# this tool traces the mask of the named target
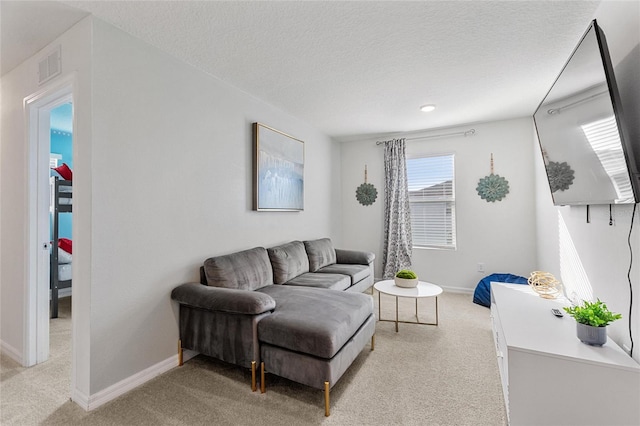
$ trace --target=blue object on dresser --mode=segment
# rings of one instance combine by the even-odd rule
[[[527,278],[507,273],[496,273],[487,276],[479,281],[474,292],[473,302],[486,307],[490,307],[491,303],[490,282],[501,282],[517,284],[528,284]]]

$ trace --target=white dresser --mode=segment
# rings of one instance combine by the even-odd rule
[[[551,313],[551,309],[570,305],[566,300],[547,300],[540,297],[527,285],[491,283],[491,315],[498,362],[510,425],[640,425],[640,366],[610,339],[603,347],[592,347],[577,340],[575,320],[568,315],[558,319]]]

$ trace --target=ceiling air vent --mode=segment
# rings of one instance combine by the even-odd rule
[[[38,84],[42,84],[48,81],[57,76],[61,73],[61,46],[59,46],[38,63]]]

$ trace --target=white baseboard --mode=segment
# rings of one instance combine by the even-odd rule
[[[87,411],[93,410],[137,387],[162,374],[170,370],[178,365],[178,355],[176,354],[152,366],[118,382],[111,386],[90,396],[87,401]]]
[[[22,355],[19,351],[9,344],[4,341],[0,340],[0,350],[10,358],[15,361],[21,365],[25,365],[23,363],[23,359]]]
[[[101,391],[87,397],[83,393],[76,390],[72,391],[71,399],[82,408],[86,411],[91,411],[140,386],[158,376],[170,370],[178,365],[178,355],[176,354],[152,366],[118,382]],[[194,357],[199,353],[189,350],[183,350],[183,363]]]
[[[189,350],[183,350],[183,362],[186,362],[190,359],[198,355],[199,355],[199,353],[195,351]]]
[[[84,410],[87,411],[89,410],[89,399],[85,394],[81,392],[76,389],[72,389],[71,394],[71,400],[74,402]]]

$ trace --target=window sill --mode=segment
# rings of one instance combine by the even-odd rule
[[[449,251],[457,251],[457,247],[446,247],[428,246],[412,246],[413,249],[424,250],[430,250]]]

